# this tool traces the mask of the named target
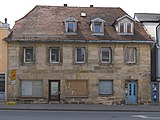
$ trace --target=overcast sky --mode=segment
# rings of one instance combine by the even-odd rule
[[[6,18],[8,19],[8,23],[12,26],[11,27],[14,25],[15,21],[23,17],[24,16],[32,9],[37,5],[41,5],[58,6],[63,6],[63,4],[68,4],[68,6],[73,6],[86,7],[90,7],[88,6],[93,5],[96,7],[120,7],[125,11],[132,17],[134,16],[134,13],[160,13],[160,1],[158,0],[2,0],[0,3],[0,21],[4,22],[4,18]]]

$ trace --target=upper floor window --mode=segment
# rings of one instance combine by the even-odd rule
[[[135,20],[130,17],[131,16],[125,15],[123,16],[118,19],[117,20],[116,24],[115,25],[116,29],[118,33],[118,34],[123,35],[133,35],[134,33],[134,22]]]
[[[33,47],[27,47],[29,48],[24,48],[24,63],[33,63],[34,61],[34,51]]]
[[[125,50],[126,54],[125,53],[126,57],[126,59],[125,57],[126,63],[133,64],[131,63],[136,63],[137,57],[137,49],[134,47],[127,47],[126,52]]]
[[[60,61],[60,48],[50,48],[50,63],[59,63]]]
[[[105,21],[99,18],[96,18],[92,20],[91,28],[91,32],[92,30],[93,35],[104,35],[104,23]]]
[[[119,33],[124,34],[133,34],[133,23],[127,22],[120,22],[119,25]]]
[[[107,48],[103,47],[102,49],[101,47],[101,63],[110,63],[111,61],[111,48]]]
[[[65,34],[71,34],[72,35],[77,34],[77,24],[78,20],[74,19],[76,18],[70,17],[64,20],[65,24]]]
[[[85,63],[85,59],[86,49],[85,47],[77,47],[76,50],[76,63]]]

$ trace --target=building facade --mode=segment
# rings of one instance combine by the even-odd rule
[[[7,23],[7,19],[5,19],[5,23],[4,23],[0,21],[0,100],[3,101],[7,99],[7,93],[6,95],[7,91],[7,43],[4,41],[2,40],[9,35],[9,24]]]
[[[135,15],[134,15],[136,20],[137,20],[143,24],[145,29],[148,33],[153,39],[155,42],[155,43],[152,47],[151,52],[152,50],[151,55],[151,61],[152,69],[151,73],[152,75],[151,80],[154,86],[157,86],[157,89],[160,85],[160,81],[159,83],[160,79],[160,14],[154,13],[135,13]],[[160,88],[156,93],[156,94],[151,97],[155,96],[156,100],[152,99],[154,100],[152,101],[159,102],[159,98],[160,99],[158,94],[160,93]]]
[[[150,51],[153,41],[143,28],[143,26],[128,15],[120,8],[100,8],[91,6],[89,7],[70,7],[66,6],[37,6],[26,15],[15,23],[11,33],[6,40],[8,43],[8,53],[9,59],[8,63],[9,75],[12,75],[13,71],[16,71],[16,78],[8,77],[9,81],[8,88],[12,88],[12,94],[9,90],[8,96],[17,100],[29,102],[40,103],[56,102],[65,103],[100,103],[109,105],[112,104],[131,104],[150,103],[151,99],[151,93],[150,84],[151,78]]]

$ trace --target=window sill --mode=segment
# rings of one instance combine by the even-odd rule
[[[31,66],[35,65],[35,63],[22,63],[22,66]]]
[[[118,35],[135,35],[132,33],[118,33]]]
[[[66,96],[66,98],[88,98],[88,96]]]
[[[61,66],[63,64],[61,63],[49,63],[46,65],[53,66]]]
[[[126,62],[127,65],[136,65],[138,63],[134,62]]]
[[[92,33],[92,35],[103,36],[104,36],[104,33]]]
[[[65,35],[77,35],[76,31],[75,33],[73,32],[74,33],[66,32],[65,31]]]
[[[108,97],[113,96],[113,94],[99,94],[100,97]]]

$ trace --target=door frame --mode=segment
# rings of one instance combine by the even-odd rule
[[[48,81],[49,87],[48,92],[49,90],[48,94],[49,93],[48,95],[49,101],[60,101],[60,80],[50,80]],[[58,82],[58,98],[56,99],[51,99],[51,83],[53,82]]]
[[[126,80],[125,83],[125,104],[137,104],[138,102],[138,80]],[[130,83],[135,83],[136,85],[136,92],[135,90],[136,94],[136,101],[134,102],[132,102],[127,99],[128,91],[128,84]]]

